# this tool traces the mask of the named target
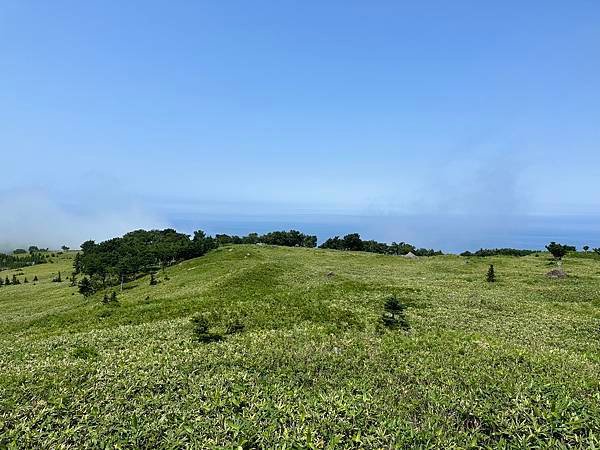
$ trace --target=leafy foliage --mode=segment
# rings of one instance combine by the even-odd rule
[[[568,252],[572,252],[576,251],[576,247],[565,245],[559,244],[553,241],[550,244],[546,245],[546,249],[551,253],[554,258],[558,259],[562,259]]]
[[[116,238],[97,244],[93,241],[86,241],[81,246],[82,252],[75,258],[74,269],[76,273],[82,273],[92,277],[98,277],[101,281],[102,287],[106,284],[115,284],[155,270],[159,267],[165,267],[180,261],[201,256],[210,250],[216,248],[217,242],[202,231],[196,231],[192,239],[187,235],[179,233],[172,229],[146,231],[138,230],[127,234],[120,238]]]
[[[418,249],[414,246],[404,242],[388,244],[371,240],[363,241],[358,233],[352,233],[341,238],[337,236],[328,239],[319,247],[323,249],[329,249],[351,251],[362,251],[374,253],[393,255],[405,255],[409,253],[413,253],[417,256],[432,256],[441,255],[443,252],[422,248]]]
[[[265,244],[292,247],[306,247],[311,248],[316,247],[317,241],[317,237],[313,235],[307,235],[295,230],[287,231],[275,231],[262,235],[255,233],[250,233],[249,235],[240,237],[235,235],[231,236],[226,234],[218,234],[214,237],[220,245],[233,244],[254,244],[261,243]]]

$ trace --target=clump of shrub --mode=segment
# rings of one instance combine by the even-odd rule
[[[405,315],[406,305],[400,302],[397,297],[394,295],[386,299],[384,306],[384,311],[381,317],[381,322],[383,326],[389,329],[401,329],[406,331],[410,329],[410,325]]]
[[[241,320],[237,317],[234,318],[230,319],[227,325],[225,334],[226,333],[228,335],[240,333],[244,331],[245,327],[245,326]]]
[[[57,275],[58,276],[56,276],[52,279],[52,283],[53,282],[59,283],[62,282],[61,272],[59,271]]]
[[[118,300],[117,295],[115,291],[112,291],[110,297],[107,292],[104,293],[102,301],[103,304],[118,304]]]
[[[106,318],[111,316],[112,314],[113,313],[109,310],[101,310],[97,315],[97,317],[103,319],[101,318]]]
[[[219,334],[210,332],[210,327],[208,319],[203,315],[197,315],[193,317],[192,316],[191,321],[193,325],[193,331],[195,339],[200,342],[204,343],[208,343],[213,342],[220,341],[224,338]]]
[[[490,265],[488,270],[487,273],[486,278],[487,282],[492,283],[496,281],[496,279],[494,267],[493,265]]]
[[[149,284],[152,286],[157,284],[159,282],[156,279],[155,275],[156,274],[152,273],[150,275],[150,280]]]
[[[91,347],[85,346],[78,346],[80,347],[76,347],[72,353],[72,357],[79,359],[90,359],[95,358],[99,355],[98,354],[97,350]]]

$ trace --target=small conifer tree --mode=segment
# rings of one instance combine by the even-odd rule
[[[150,276],[150,285],[153,286],[151,285],[156,285],[157,283],[156,277],[155,277],[154,273],[151,273]]]
[[[494,270],[494,266],[492,265],[490,265],[488,270],[487,273],[486,278],[487,282],[495,282],[496,280],[495,272]]]
[[[12,283],[13,285],[17,285],[21,283],[20,282],[16,276],[17,275],[13,274],[12,279]]]
[[[117,295],[115,291],[112,291],[110,298],[110,302],[113,303],[118,303]]]
[[[222,340],[222,336],[214,333],[210,333],[209,328],[209,323],[206,317],[202,315],[197,315],[192,318],[191,321],[193,324],[193,331],[195,336],[197,340],[204,343],[208,343],[216,341]]]
[[[408,330],[410,327],[405,315],[406,306],[399,301],[396,296],[390,296],[386,301],[384,305],[384,312],[381,317],[381,321],[384,326],[391,329],[399,329]]]
[[[235,334],[244,331],[245,327],[244,323],[237,317],[233,317],[235,318],[230,319],[227,325],[226,330],[226,334],[230,335],[231,334]]]
[[[84,277],[78,284],[79,288],[78,287],[79,293],[81,293],[84,297],[88,297],[91,296],[94,292],[94,290],[91,282],[89,278],[88,277]]]
[[[23,282],[25,283],[23,284],[29,283],[28,279],[26,278],[28,277],[25,277]]]
[[[7,285],[7,286],[11,284],[9,279],[8,276],[6,276],[5,281],[5,285]]]
[[[103,296],[102,303],[104,304],[108,304],[110,300],[108,294],[105,292]]]
[[[38,278],[36,274],[33,279],[33,282],[38,282]]]

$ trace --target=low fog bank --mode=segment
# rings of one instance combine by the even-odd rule
[[[0,197],[0,251],[10,251],[16,248],[27,248],[31,245],[56,249],[65,244],[74,249],[79,247],[81,243],[88,239],[103,240],[140,228],[157,228],[166,226],[165,222],[160,218],[128,203],[122,205],[116,204],[112,205],[102,202],[96,209],[92,208],[84,210],[73,208],[61,203],[43,191],[28,190],[30,191],[13,191],[5,194]],[[96,199],[90,197],[89,201],[92,205]]]

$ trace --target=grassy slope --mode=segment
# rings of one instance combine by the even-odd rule
[[[547,280],[544,275],[550,268],[546,257],[468,259],[449,256],[413,260],[378,255],[302,249],[235,245],[168,269],[158,286],[150,286],[146,277],[130,284],[119,297],[120,306],[102,306],[99,296],[85,301],[68,283],[50,283],[57,270],[70,274],[71,255],[64,255],[54,263],[23,269],[30,281],[36,273],[41,283],[0,287],[0,446],[52,448],[115,445],[127,447],[227,447],[237,443],[246,447],[284,445],[326,447],[330,445],[375,447],[408,446],[468,447],[473,446],[554,446],[561,443],[584,447],[600,440],[600,264],[596,259],[569,258],[564,265],[573,276],[566,280]],[[198,312],[207,312],[218,330],[233,316],[242,316],[247,330],[222,342],[205,345],[193,342],[189,317]],[[376,327],[384,297],[394,292],[407,303],[412,332],[379,332]],[[494,263],[500,281],[492,285],[484,281],[488,263]]]

